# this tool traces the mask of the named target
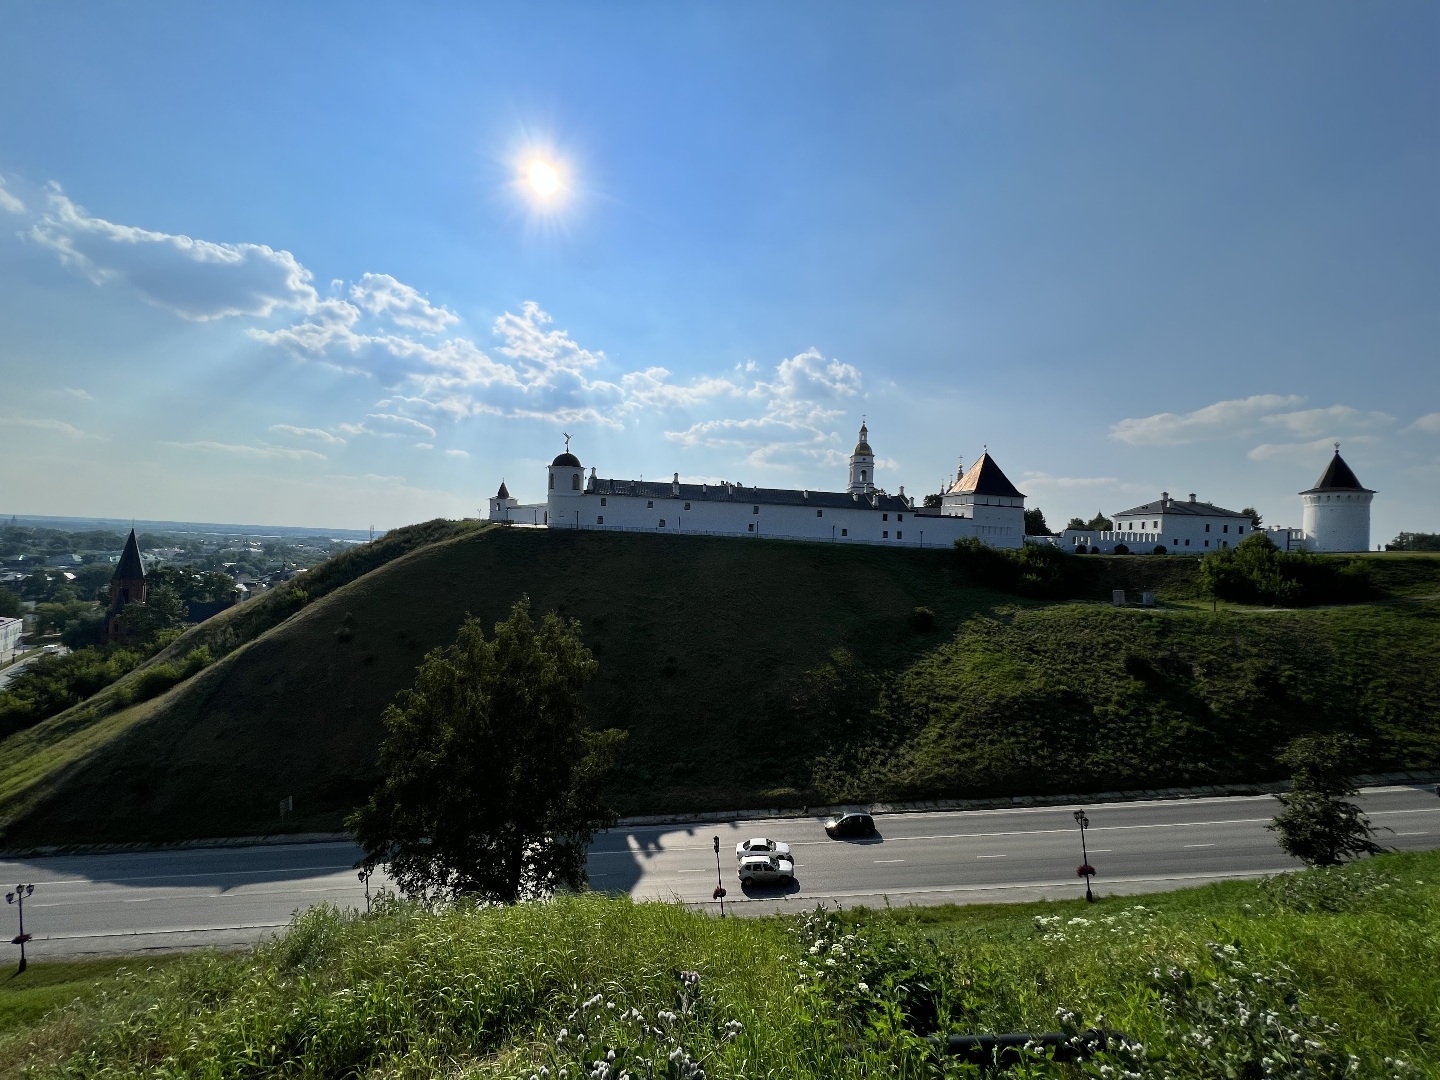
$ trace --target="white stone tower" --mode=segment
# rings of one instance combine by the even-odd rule
[[[547,524],[551,527],[578,527],[584,488],[583,468],[580,460],[568,450],[571,436],[565,435],[566,450],[554,459],[548,470],[547,508],[548,512]]]
[[[876,491],[873,451],[868,442],[868,428],[862,420],[857,444],[850,458],[848,493],[868,494]]]
[[[1304,545],[1310,550],[1324,552],[1369,551],[1370,523],[1370,506],[1375,492],[1362,486],[1353,472],[1341,457],[1336,442],[1334,456],[1316,486],[1302,492]]]

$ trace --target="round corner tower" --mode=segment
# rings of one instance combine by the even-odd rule
[[[1313,551],[1326,552],[1369,551],[1370,527],[1370,507],[1375,491],[1363,487],[1341,456],[1336,442],[1334,456],[1316,485],[1300,493],[1303,501],[1303,529],[1306,547]]]

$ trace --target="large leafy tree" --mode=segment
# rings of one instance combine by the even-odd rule
[[[404,893],[435,898],[466,896],[507,904],[586,884],[585,851],[594,834],[616,820],[601,798],[600,783],[626,737],[620,730],[594,731],[586,723],[579,694],[598,666],[580,638],[579,624],[550,612],[536,626],[527,597],[518,602],[489,638],[476,618],[465,621],[454,645],[427,654],[412,689],[402,692],[383,716],[386,733],[379,756],[386,777],[371,799],[349,818],[368,868],[384,863]]]
[[[1039,507],[1024,510],[1024,521],[1026,535],[1051,535],[1043,512]]]
[[[1375,832],[1365,814],[1350,799],[1359,793],[1351,776],[1362,744],[1352,736],[1342,733],[1305,735],[1293,740],[1278,758],[1293,770],[1291,791],[1275,795],[1284,808],[1267,828],[1277,833],[1282,849],[1310,865],[1333,866],[1361,854],[1377,854],[1385,850],[1372,839]]]

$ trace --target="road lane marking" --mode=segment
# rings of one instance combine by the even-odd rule
[[[1095,812],[1113,811],[1117,813],[1154,807],[1207,806],[1219,803],[1256,803],[1273,797],[1267,794],[1250,796],[1224,796],[1069,804],[1053,807],[1028,807],[906,812],[879,815],[882,821],[898,823],[906,819],[973,817],[1001,814],[1024,814],[1069,813],[1078,805]],[[701,829],[741,827],[738,823],[708,821],[635,826],[632,830],[611,830],[611,834],[626,831],[627,847],[591,850],[590,856],[641,855],[648,857],[669,852],[707,849],[709,845],[697,844],[663,848],[647,851],[635,838],[638,834],[666,835]],[[1201,825],[1269,823],[1272,817],[1112,826],[1092,826],[1091,831],[1111,831],[1129,829],[1182,827]],[[1074,832],[1073,826],[1056,829],[1019,830],[988,833],[944,834],[886,837],[885,841],[962,838],[987,835],[1003,836]],[[746,820],[745,827],[773,823],[776,831],[813,823],[817,817]],[[1367,812],[1370,817],[1417,813],[1440,813],[1440,808],[1416,808]],[[1414,790],[1409,786],[1362,789],[1362,795],[1392,793]],[[792,842],[790,846],[836,843],[826,839]]]
[[[1097,853],[1108,853],[1113,852],[1114,849],[1092,849]]]
[[[873,860],[874,864],[891,863],[902,863],[906,861],[905,859],[883,859],[881,860]]]
[[[1196,848],[1207,848],[1217,846],[1213,843],[1203,843],[1199,844],[1188,844],[1184,845],[1185,849]]]
[[[675,872],[685,874],[696,873],[708,873],[708,869],[680,869]]]
[[[100,882],[113,883],[136,881],[153,881],[165,879],[210,878],[283,874],[309,875],[314,876],[315,872],[325,871],[330,873],[354,870],[353,864],[332,866],[281,868],[270,870],[248,870],[174,873],[161,873],[118,877],[101,874],[91,877],[60,878],[37,880],[36,885],[81,884]],[[7,865],[0,861],[0,866]]]
[[[1411,831],[1409,832],[1398,832],[1393,835],[1400,836],[1415,836],[1428,835],[1428,831]]]
[[[986,855],[977,855],[976,858],[999,858],[1008,857],[1008,854],[990,854]]]

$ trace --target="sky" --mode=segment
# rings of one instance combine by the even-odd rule
[[[986,449],[1053,526],[1171,494],[1260,510],[1268,525],[1300,525],[1299,497],[1324,471],[1335,443],[1375,497],[1371,544],[1406,530],[1440,531],[1440,16],[1436,3],[999,4],[717,3],[50,5],[0,1],[0,513],[364,528],[480,513],[503,479],[522,502],[543,499],[546,465],[565,445],[602,476],[839,489],[863,417],[885,489],[928,494]]]

